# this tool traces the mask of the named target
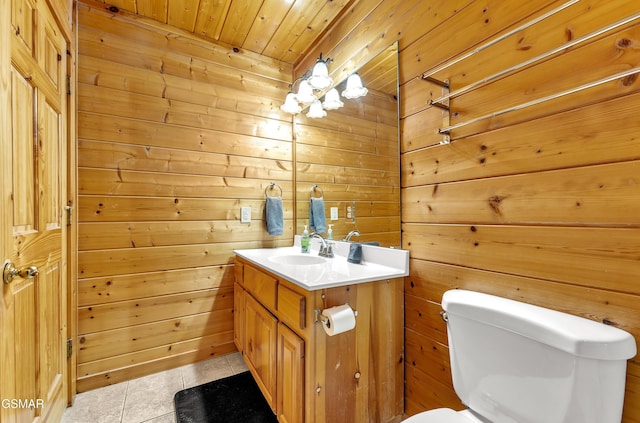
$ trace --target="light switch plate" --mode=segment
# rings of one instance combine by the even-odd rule
[[[240,212],[241,218],[240,216],[241,223],[250,223],[251,221],[251,207],[241,207],[241,214]]]
[[[331,207],[330,210],[330,219],[333,221],[338,220],[338,207]]]

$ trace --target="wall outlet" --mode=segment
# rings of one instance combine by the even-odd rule
[[[241,223],[250,223],[251,221],[251,207],[241,207],[240,218]]]
[[[330,210],[330,219],[333,221],[338,220],[338,207],[331,207]]]
[[[356,203],[357,202],[353,201],[346,207],[346,218],[347,222],[355,223],[356,215]]]

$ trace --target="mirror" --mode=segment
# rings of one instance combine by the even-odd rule
[[[398,44],[397,41],[357,71],[368,91],[367,96],[352,100],[341,98],[345,106],[337,110],[327,110],[327,116],[319,119],[308,118],[305,110],[294,118],[294,147],[296,210],[296,233],[301,234],[309,219],[309,207],[311,195],[323,197],[327,225],[333,225],[333,239],[342,240],[350,231],[357,230],[361,235],[350,240],[360,242],[377,242],[382,246],[401,247],[399,128],[398,91]],[[331,209],[337,210],[338,220],[332,220]],[[337,85],[340,94],[345,89],[344,81]],[[314,194],[313,186],[319,187]]]

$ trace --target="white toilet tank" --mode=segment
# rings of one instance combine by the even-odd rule
[[[587,319],[507,299],[465,290],[451,290],[444,294],[442,304],[447,321],[453,382],[456,393],[468,408],[493,423],[620,423],[624,397],[627,360],[636,355],[635,339],[625,331]]]

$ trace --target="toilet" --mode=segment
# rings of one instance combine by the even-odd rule
[[[402,423],[621,423],[625,386],[627,360],[636,356],[636,342],[630,334],[617,328],[572,315],[486,294],[464,290],[449,290],[442,298],[443,318],[447,323],[447,328],[453,386],[457,394],[467,409],[462,411],[441,408],[419,413],[407,419]]]

